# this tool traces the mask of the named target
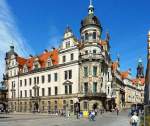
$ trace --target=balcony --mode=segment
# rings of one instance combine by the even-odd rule
[[[93,98],[93,97],[97,98],[101,97],[105,98],[106,97],[106,93],[100,92],[96,93],[86,93],[85,92],[84,97]]]
[[[89,61],[96,60],[104,60],[104,58],[102,54],[93,53],[90,53],[86,54],[80,55],[80,59],[81,61],[86,60],[91,60]]]

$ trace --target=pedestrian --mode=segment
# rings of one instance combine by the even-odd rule
[[[133,113],[135,114],[131,117],[130,122],[131,126],[137,126],[139,119],[139,117],[138,117],[136,112]]]
[[[116,107],[117,117],[119,114],[119,109],[120,108]]]
[[[76,116],[78,120],[79,118],[79,107],[77,105],[76,110]]]
[[[96,111],[92,110],[89,116],[90,116],[90,120],[93,121],[95,121],[95,112]]]

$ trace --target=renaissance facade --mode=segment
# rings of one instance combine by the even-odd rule
[[[90,4],[88,10],[88,14],[81,22],[80,34],[81,38],[80,40],[77,40],[72,31],[70,27],[66,28],[60,47],[56,49],[54,47],[51,51],[45,50],[41,55],[35,56],[30,55],[28,58],[24,58],[18,55],[15,51],[14,46],[10,46],[10,51],[6,53],[6,70],[5,74],[7,79],[6,78],[5,82],[8,88],[8,106],[11,111],[28,112],[38,111],[42,112],[68,110],[72,112],[75,110],[76,103],[80,103],[80,110],[90,110],[98,108],[103,108],[108,109],[115,108],[115,106],[120,106],[120,104],[125,102],[125,90],[120,99],[120,91],[122,87],[124,91],[125,87],[120,86],[118,89],[118,94],[116,87],[119,85],[124,85],[124,84],[121,72],[119,74],[115,74],[119,71],[115,65],[112,61],[110,55],[109,34],[106,34],[106,39],[103,40],[101,37],[102,33],[102,28],[99,19],[94,14],[94,8],[92,4]],[[120,78],[120,81],[116,81],[116,78]]]

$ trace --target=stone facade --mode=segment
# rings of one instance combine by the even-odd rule
[[[110,55],[109,35],[107,32],[105,40],[101,39],[102,29],[99,19],[94,15],[94,9],[93,5],[90,5],[88,11],[88,16],[84,18],[81,22],[80,34],[81,38],[80,40],[77,40],[72,31],[70,27],[67,27],[64,34],[61,45],[58,49],[52,48],[54,49],[50,51],[46,50],[40,55],[36,56],[31,56],[27,58],[20,57],[15,51],[14,47],[11,45],[10,51],[6,53],[6,70],[5,74],[7,77],[5,81],[8,88],[8,106],[11,111],[26,112],[60,112],[68,110],[72,112],[75,112],[76,103],[80,103],[80,110],[104,109],[110,110],[115,108],[117,106],[121,108],[125,106],[125,96],[126,91],[125,87],[126,85],[124,80],[128,77],[123,77],[118,65],[119,61],[115,62],[112,61]]]

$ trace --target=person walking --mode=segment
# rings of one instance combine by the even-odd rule
[[[131,117],[130,122],[131,126],[137,126],[139,119],[139,117],[138,117],[136,112],[133,113],[135,114]]]
[[[79,107],[77,105],[76,110],[76,118],[79,119]]]
[[[117,117],[119,114],[119,109],[120,108],[116,107]]]
[[[91,111],[90,115],[88,116],[90,116],[90,120],[93,121],[95,121],[95,111],[93,111],[95,110]]]

